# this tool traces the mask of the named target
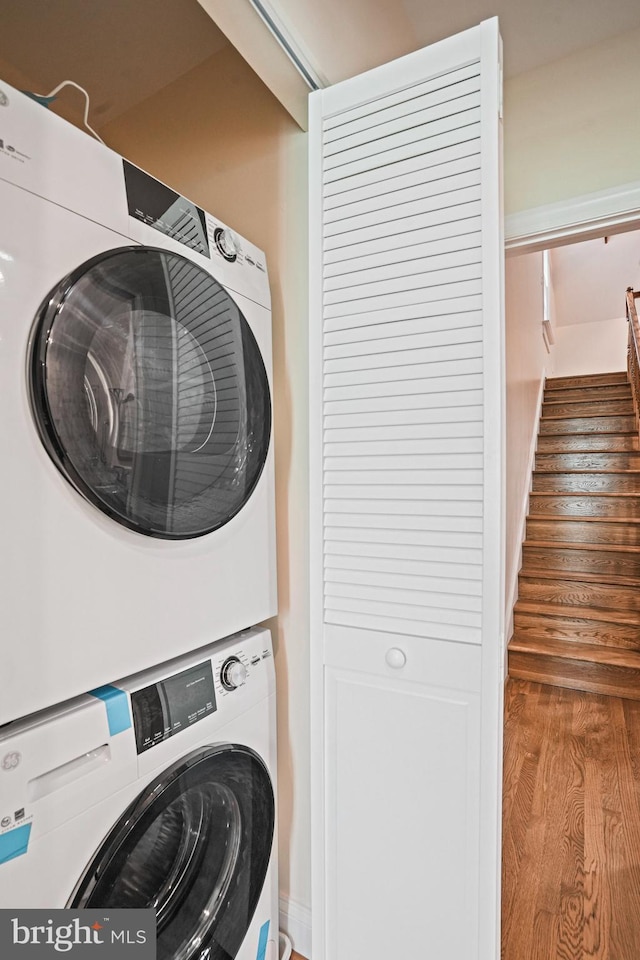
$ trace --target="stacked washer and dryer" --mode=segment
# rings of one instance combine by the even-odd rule
[[[0,432],[5,456],[0,474],[1,547],[0,776],[0,907],[154,907],[157,918],[159,960],[276,960],[278,936],[275,844],[275,700],[273,654],[268,630],[252,627],[276,613],[273,447],[271,440],[271,320],[268,278],[263,253],[203,210],[10,86],[0,83]]]

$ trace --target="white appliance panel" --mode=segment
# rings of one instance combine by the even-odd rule
[[[147,245],[173,251],[214,276],[237,304],[257,342],[272,395],[270,298],[263,254],[240,237],[238,261],[227,264],[213,243],[210,260],[127,214],[121,158],[19,93],[9,91],[11,103],[2,113],[9,124],[3,143],[26,143],[33,163],[0,151],[0,310],[2,318],[0,369],[4,400],[0,414],[0,435],[6,467],[0,478],[0,513],[4,535],[0,570],[5,654],[0,681],[0,725],[41,709],[264,620],[276,612],[273,436],[258,483],[244,506],[229,522],[208,534],[185,540],[164,540],[144,536],[115,522],[77,492],[52,462],[39,437],[29,399],[26,369],[32,323],[46,296],[70,272],[96,255],[118,248]],[[45,146],[52,165],[36,159],[35,143]],[[65,172],[60,166],[60,155],[73,158]],[[208,231],[216,225],[207,213]]]
[[[275,677],[270,634],[257,628],[119,682],[115,686],[126,694],[128,712],[131,717],[131,695],[137,690],[210,660],[215,681],[216,712],[138,755],[133,725],[115,734],[109,732],[108,713],[103,700],[87,695],[7,726],[0,734],[0,758],[19,756],[19,762],[11,769],[0,768],[0,795],[3,810],[24,811],[19,823],[31,825],[26,853],[3,862],[3,840],[16,825],[0,828],[0,908],[51,908],[67,906],[79,880],[107,834],[131,802],[168,767],[198,747],[233,743],[253,750],[265,764],[275,793],[276,777]],[[256,910],[236,960],[255,960],[261,929],[269,922],[269,942],[264,960],[277,957],[278,927],[277,838],[274,834],[271,858]],[[230,657],[236,657],[247,666],[247,678],[237,689],[225,692],[220,683],[220,667]],[[60,768],[84,757],[86,767],[72,779],[60,775]],[[43,796],[33,797],[33,784],[53,776],[51,787]],[[95,757],[98,746],[106,749],[100,760]]]

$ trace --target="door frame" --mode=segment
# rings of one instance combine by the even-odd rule
[[[599,238],[606,235],[640,229],[640,180],[590,194],[576,196],[566,200],[512,213],[505,217],[505,256],[525,254],[556,246]]]

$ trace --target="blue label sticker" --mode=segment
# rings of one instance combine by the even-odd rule
[[[106,685],[90,691],[91,695],[103,701],[106,707],[109,730],[111,735],[115,735],[128,729],[132,726],[127,696],[125,692],[112,685]]]
[[[0,864],[7,862],[27,853],[32,823],[28,823],[20,826],[0,835]]]
[[[268,920],[261,926],[260,932],[256,960],[265,960],[270,926],[270,921]]]

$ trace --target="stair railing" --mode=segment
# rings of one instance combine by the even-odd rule
[[[636,307],[636,301],[640,296],[640,291],[634,291],[632,287],[628,287],[626,293],[626,310],[628,322],[628,340],[627,361],[628,377],[631,385],[637,426],[640,433],[640,324]]]

